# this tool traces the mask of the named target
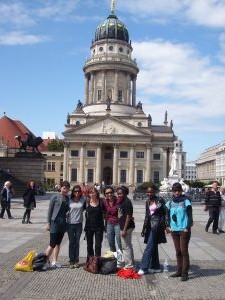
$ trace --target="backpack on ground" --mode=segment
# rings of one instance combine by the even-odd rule
[[[42,271],[46,270],[47,258],[46,254],[45,253],[42,253],[38,254],[38,255],[34,257],[33,262],[33,270],[36,271]]]
[[[114,273],[116,273],[117,269],[117,259],[114,257],[110,257],[106,258],[102,257],[101,259],[100,272],[101,274],[106,275]]]

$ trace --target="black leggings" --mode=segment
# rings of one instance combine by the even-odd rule
[[[24,221],[27,216],[27,220],[31,219],[30,218],[31,213],[31,209],[28,209],[28,207],[25,211],[23,218]]]
[[[86,231],[87,247],[87,257],[93,256],[93,255],[97,256],[101,256],[101,250],[103,238],[103,230],[101,229],[99,230],[94,230],[96,231],[88,230]],[[95,252],[93,248],[93,247],[94,237],[95,235]]]

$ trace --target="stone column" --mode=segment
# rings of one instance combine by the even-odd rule
[[[168,166],[167,159],[168,161],[167,155],[167,151],[168,149],[166,148],[161,149],[163,150],[163,155],[162,159],[163,167],[163,174],[162,174],[163,176],[161,177],[166,178],[168,177],[168,171],[167,164]]]
[[[68,169],[69,159],[68,155],[69,156],[68,152],[69,146],[70,144],[68,142],[64,142],[64,152],[63,167],[63,181],[68,180],[69,180],[68,173]]]
[[[89,104],[92,104],[93,102],[93,96],[94,82],[94,75],[92,71],[91,73],[90,83],[89,96]]]
[[[132,106],[135,107],[136,105],[136,81],[137,77],[134,77],[132,81]]]
[[[99,184],[101,183],[101,146],[100,142],[97,146],[96,157],[96,177],[95,182]]]
[[[130,156],[129,171],[129,183],[130,185],[134,185],[134,159],[135,161],[134,154],[134,146],[136,146],[132,144],[131,146],[130,144]]]
[[[118,183],[118,145],[116,144],[114,144],[113,162],[113,185],[117,185]]]
[[[147,144],[146,147],[147,148],[146,155],[146,168],[145,181],[148,182],[151,180],[151,160],[152,150],[152,146],[151,144]]]
[[[115,85],[114,96],[114,100],[113,98],[114,101],[112,102],[118,102],[118,72],[116,69],[115,74]]]
[[[80,161],[79,176],[79,181],[81,185],[85,180],[84,179],[84,155],[85,147],[85,143],[82,143],[80,150]]]
[[[85,104],[88,105],[89,103],[89,78],[87,73],[85,76]]]
[[[126,104],[130,105],[131,90],[131,84],[130,75],[128,72],[127,77],[127,91],[126,100]]]
[[[102,97],[101,101],[104,102],[106,99],[106,91],[105,76],[105,72],[103,69],[102,74]]]

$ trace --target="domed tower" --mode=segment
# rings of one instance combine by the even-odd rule
[[[93,115],[106,115],[106,104],[110,102],[111,115],[118,116],[134,115],[136,108],[136,79],[139,70],[135,61],[132,57],[132,50],[131,41],[129,41],[129,34],[126,27],[117,17],[114,12],[114,2],[112,2],[111,12],[107,19],[100,24],[95,31],[95,35],[90,48],[91,56],[85,63],[83,70],[85,75],[85,87],[84,112]]]

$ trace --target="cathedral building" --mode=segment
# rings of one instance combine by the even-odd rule
[[[63,179],[68,180],[73,184],[80,184],[84,182],[90,184],[101,183],[117,185],[122,184],[134,186],[150,180],[158,184],[163,178],[168,176],[171,157],[177,138],[174,133],[172,121],[168,127],[167,111],[162,125],[152,125],[152,116],[144,112],[141,102],[136,100],[136,82],[139,71],[136,60],[132,58],[132,46],[127,28],[116,16],[112,7],[111,12],[107,19],[97,26],[90,48],[90,56],[86,61],[83,68],[85,83],[85,91],[83,101],[78,100],[75,110],[68,115],[64,133],[64,148]],[[185,156],[181,149],[180,154],[180,170],[184,164]]]

